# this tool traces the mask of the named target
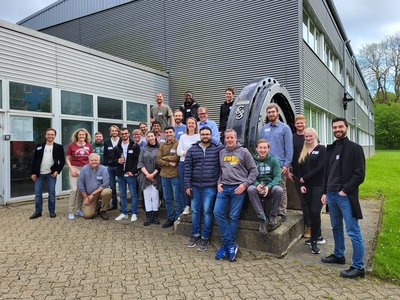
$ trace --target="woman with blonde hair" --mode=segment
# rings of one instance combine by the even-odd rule
[[[69,201],[68,220],[72,220],[75,218],[74,211],[77,216],[83,217],[83,214],[81,210],[82,204],[82,198],[77,188],[77,183],[80,170],[83,166],[89,163],[89,156],[93,151],[91,144],[91,137],[88,131],[84,128],[80,128],[75,130],[71,137],[71,144],[68,146],[66,154],[66,163],[69,169],[69,174],[70,192]]]
[[[310,244],[311,252],[314,254],[319,254],[320,250],[317,244],[324,244],[325,240],[320,236],[321,226],[321,215],[322,204],[321,200],[322,192],[322,184],[324,169],[326,161],[326,148],[318,143],[318,136],[316,130],[313,128],[307,128],[304,132],[304,144],[298,160],[299,164],[300,190],[303,195],[310,214],[311,224],[311,239],[306,241],[306,244]]]
[[[200,136],[198,132],[198,127],[197,120],[193,117],[189,117],[186,121],[186,133],[181,135],[177,149],[177,153],[180,158],[178,168],[179,176],[181,187],[181,193],[182,200],[185,200],[185,206],[183,214],[190,214],[191,198],[185,193],[184,183],[184,179],[185,163],[184,163],[187,150],[195,143],[200,140]]]

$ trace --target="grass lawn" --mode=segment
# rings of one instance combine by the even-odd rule
[[[383,211],[383,219],[382,224],[373,258],[372,268],[374,273],[382,278],[400,280],[400,150],[387,151],[381,150],[377,150],[375,155],[367,159],[366,166],[366,178],[364,182],[360,187],[360,198],[384,198]]]

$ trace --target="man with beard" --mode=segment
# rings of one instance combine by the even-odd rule
[[[118,179],[118,185],[120,196],[121,214],[114,220],[120,221],[128,218],[127,201],[127,186],[129,187],[131,202],[131,221],[133,222],[137,220],[137,213],[138,199],[137,190],[138,160],[140,152],[140,148],[138,144],[131,140],[129,130],[126,128],[121,128],[121,139],[118,144],[114,149],[113,155],[113,159],[117,166],[116,174]]]
[[[183,119],[182,120],[183,116],[182,113],[180,110],[176,110],[174,113],[175,126],[173,126],[175,131],[175,138],[179,141],[181,135],[185,133],[186,129],[186,125],[182,123]]]
[[[113,210],[117,208],[118,201],[117,197],[116,188],[116,174],[117,164],[113,160],[113,150],[117,145],[120,139],[120,130],[117,125],[113,125],[109,127],[110,138],[104,142],[104,155],[103,159],[104,161],[104,165],[108,167],[109,177],[109,181],[110,187],[112,191],[112,197],[110,210]]]
[[[234,90],[232,87],[228,87],[225,91],[225,102],[221,105],[220,109],[219,130],[221,138],[221,143],[224,143],[224,133],[227,127],[227,123],[232,106],[234,101]]]
[[[151,130],[152,130],[159,144],[164,143],[166,140],[164,133],[161,132],[161,126],[160,122],[156,121],[155,120],[152,124]]]
[[[95,135],[94,142],[92,143],[93,153],[95,153],[99,155],[100,157],[100,163],[103,164],[104,164],[104,147],[103,134],[100,132],[96,132]]]
[[[51,219],[56,217],[55,209],[56,203],[55,189],[57,176],[61,173],[65,163],[65,158],[63,146],[54,142],[56,135],[56,130],[52,128],[48,128],[45,132],[45,143],[39,144],[36,146],[32,161],[31,176],[32,181],[35,183],[35,210],[34,214],[30,216],[30,219],[35,219],[42,216],[43,196],[42,184],[47,180],[48,188],[48,207]]]
[[[328,203],[335,246],[334,253],[321,259],[325,263],[345,264],[345,245],[343,223],[343,219],[345,223],[347,235],[351,238],[353,248],[352,263],[349,269],[340,272],[340,277],[350,278],[365,277],[364,260],[364,244],[360,227],[358,220],[363,218],[361,208],[358,197],[359,185],[364,181],[365,175],[365,159],[363,150],[361,146],[349,140],[347,136],[348,123],[346,119],[342,118],[336,118],[332,120],[332,128],[336,141],[331,145],[327,145],[327,163],[324,176],[323,185],[323,193],[321,200],[323,204]]]
[[[157,163],[160,168],[160,175],[164,199],[167,212],[167,221],[161,227],[166,228],[173,226],[175,221],[178,219],[183,210],[183,202],[181,198],[181,191],[178,173],[178,165],[179,157],[177,154],[178,141],[175,139],[175,135],[173,127],[167,127],[165,130],[166,141],[160,145],[157,155]],[[174,206],[175,208],[175,214],[174,211]]]
[[[267,117],[269,122],[262,127],[260,133],[260,138],[265,139],[270,143],[270,153],[279,161],[281,169],[281,185],[283,192],[280,204],[278,210],[278,214],[284,223],[287,218],[286,210],[287,204],[287,199],[286,180],[293,157],[293,141],[292,132],[289,126],[279,120],[279,106],[275,103],[270,103],[267,107]]]
[[[179,107],[181,108],[179,108],[182,113],[183,114],[182,119],[183,124],[186,124],[186,119],[190,117],[194,117],[197,121],[199,120],[197,112],[199,107],[199,104],[193,99],[193,95],[192,92],[188,91],[185,94],[185,99],[184,104]]]
[[[213,212],[214,204],[217,192],[217,184],[220,173],[219,153],[224,147],[220,144],[211,143],[211,129],[207,127],[200,128],[200,141],[190,147],[185,156],[185,171],[184,182],[186,193],[193,197],[191,202],[192,214],[192,235],[187,247],[195,247],[199,242],[198,251],[206,251],[208,247],[212,231],[213,221]],[[203,229],[201,233],[200,229],[202,215],[204,216],[203,223]]]
[[[156,105],[155,105],[151,108],[150,115],[151,119],[149,120],[153,123],[154,121],[158,121],[160,123],[161,127],[160,131],[164,131],[164,129],[168,126],[172,126],[176,123],[174,123],[173,113],[170,107],[167,105],[163,103],[163,94],[159,92],[159,93],[156,94]]]

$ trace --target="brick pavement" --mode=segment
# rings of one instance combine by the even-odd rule
[[[55,219],[50,219],[46,211],[43,217],[35,220],[27,219],[33,211],[34,204],[0,207],[0,299],[195,299],[329,299],[400,299],[400,287],[368,275],[365,279],[349,280],[338,277],[338,266],[323,267],[319,264],[305,263],[289,257],[281,259],[268,257],[263,253],[243,250],[235,263],[214,260],[215,246],[204,253],[186,247],[186,238],[172,234],[172,230],[167,230],[154,226],[145,229],[139,224],[143,222],[143,214],[139,218],[139,223],[104,221],[100,219],[67,221],[65,213],[59,213]]]

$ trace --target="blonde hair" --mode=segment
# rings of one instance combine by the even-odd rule
[[[80,128],[76,130],[75,130],[72,135],[71,138],[71,142],[73,143],[77,143],[78,139],[78,133],[82,131],[83,132],[84,132],[86,136],[85,137],[85,142],[87,143],[91,143],[91,136],[88,131],[84,128]]]
[[[198,132],[198,126],[197,121],[194,117],[190,117],[186,119],[186,134],[189,134],[189,130],[187,126],[188,119],[189,120],[193,120],[195,123],[194,135],[195,134],[199,133]]]
[[[305,160],[305,159],[309,153],[308,148],[306,143],[304,142],[302,150],[299,157],[298,161],[300,164],[304,162]],[[317,131],[313,128],[306,128],[304,131],[304,135],[308,132],[312,132],[314,135],[316,140],[318,141],[318,136]]]
[[[301,114],[297,114],[295,117],[295,124],[298,120],[302,120],[306,121],[306,117],[305,116]]]

